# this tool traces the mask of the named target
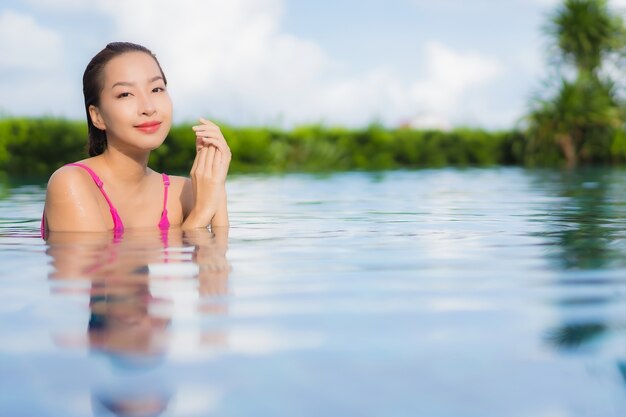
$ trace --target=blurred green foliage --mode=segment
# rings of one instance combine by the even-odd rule
[[[556,142],[541,141],[523,131],[488,131],[480,129],[461,128],[447,131],[400,128],[391,129],[375,124],[359,129],[314,125],[300,126],[290,130],[266,127],[234,127],[221,124],[221,129],[233,152],[230,173],[267,172],[321,172],[355,170],[374,170],[453,166],[527,165],[558,165],[563,163],[563,156]],[[0,118],[0,171],[12,176],[47,176],[64,164],[86,158],[87,130],[84,122],[53,118]],[[184,174],[191,168],[195,155],[195,137],[190,124],[181,124],[172,127],[163,145],[151,153],[150,166],[159,171]],[[626,134],[623,129],[608,129],[601,125],[586,131],[587,137],[581,152],[587,160],[601,164],[626,162]],[[551,127],[549,123],[542,123],[541,128]]]
[[[518,131],[490,132],[484,130],[464,128],[450,131],[418,130],[404,128],[388,129],[376,124],[360,129],[351,129],[318,125],[301,126],[288,130],[266,127],[234,127],[221,124],[221,128],[232,150],[231,172],[316,172],[346,170],[371,170],[449,166],[480,166],[524,163],[526,138]],[[86,123],[52,118],[0,118],[0,170],[12,175],[48,175],[63,164],[86,158],[87,131]],[[186,173],[191,167],[195,154],[195,137],[189,123],[173,126],[163,145],[151,153],[150,166],[157,170],[173,173]],[[626,138],[622,137],[613,147],[620,160],[626,159]]]
[[[87,127],[85,123],[53,118],[6,118],[0,120],[0,171],[4,171],[10,174],[31,175],[47,175],[62,164],[85,158],[86,154]]]
[[[626,162],[626,107],[619,93],[620,88],[605,69],[611,64],[619,70],[626,54],[626,29],[622,16],[610,9],[606,0],[563,0],[549,18],[545,30],[550,42],[550,52],[557,71],[544,87],[541,97],[534,98],[522,130],[497,131],[463,128],[447,131],[400,128],[391,129],[375,124],[359,129],[325,126],[320,124],[300,126],[288,131],[270,127],[236,127],[220,125],[233,153],[231,172],[269,172],[367,170],[449,166],[522,165],[601,164]],[[0,171],[13,175],[48,175],[63,164],[86,158],[87,129],[84,122],[52,118],[19,118],[0,116]],[[164,144],[151,154],[150,165],[155,169],[172,173],[188,173],[195,155],[194,136],[190,124],[180,124],[172,128]]]
[[[550,54],[557,72],[546,86],[547,97],[535,99],[527,119],[528,123],[527,133],[529,140],[525,161],[531,164],[554,164],[564,159],[570,167],[580,163],[623,162],[625,158],[624,149],[624,130],[626,126],[626,116],[625,107],[618,94],[619,88],[606,67],[622,68],[622,61],[626,53],[626,29],[622,16],[610,8],[606,0],[566,0],[557,6],[545,29],[550,43]]]

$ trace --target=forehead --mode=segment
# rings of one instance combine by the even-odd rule
[[[104,85],[110,85],[119,82],[140,82],[162,75],[155,59],[149,54],[142,52],[126,52],[112,59],[105,65],[103,73],[104,77]]]

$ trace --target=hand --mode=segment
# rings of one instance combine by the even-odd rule
[[[200,123],[192,128],[196,134],[196,147],[197,153],[191,173],[192,178],[201,176],[206,180],[208,176],[215,183],[223,183],[225,182],[231,158],[231,152],[219,127],[215,124],[205,119],[201,118]]]
[[[220,224],[227,223],[225,182],[231,158],[231,153],[225,139],[218,126],[207,120],[200,118],[200,125],[192,126],[196,136],[196,147],[197,153],[190,173],[193,196],[193,205],[191,211],[183,223],[183,228],[188,229],[198,227],[204,227],[213,222],[214,217],[218,218],[216,222]]]

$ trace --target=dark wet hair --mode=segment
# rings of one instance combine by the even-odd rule
[[[88,134],[89,138],[88,149],[89,156],[94,156],[102,154],[106,148],[107,144],[106,132],[95,127],[91,119],[89,109],[90,105],[99,106],[100,94],[103,88],[103,70],[105,66],[111,59],[128,52],[142,52],[148,54],[155,60],[163,78],[164,83],[167,85],[167,81],[162,69],[155,55],[146,47],[136,44],[128,42],[112,42],[92,58],[85,70],[83,77],[83,91],[88,128]]]

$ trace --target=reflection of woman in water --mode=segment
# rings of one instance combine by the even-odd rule
[[[172,265],[169,275],[160,277],[169,282],[186,277],[176,274],[176,264],[184,271],[184,263],[197,265],[198,292],[202,295],[223,295],[227,293],[228,264],[226,260],[228,228],[216,227],[213,234],[206,228],[184,231],[179,228],[169,230],[167,238],[170,246],[165,246],[159,230],[130,231],[121,239],[112,239],[109,233],[82,233],[50,232],[47,242],[53,268],[49,278],[59,281],[77,278],[90,279],[89,300],[89,318],[86,342],[91,352],[106,359],[110,366],[109,377],[97,380],[92,389],[92,405],[95,416],[159,416],[168,406],[175,390],[161,366],[170,344],[173,331],[171,327],[173,299],[166,296],[154,296],[151,286],[151,271],[163,265]],[[199,342],[205,345],[225,342],[225,335],[220,334],[200,334]],[[220,303],[222,310],[207,307],[200,302],[197,311],[203,314],[224,314],[225,305]]]
[[[168,408],[174,389],[157,369],[167,348],[171,318],[167,316],[157,316],[150,312],[151,307],[160,301],[153,299],[146,280],[141,280],[135,284],[129,282],[110,285],[105,282],[93,282],[90,299],[90,316],[88,328],[88,341],[91,351],[103,354],[114,366],[114,370],[121,370],[103,381],[98,381],[92,388],[92,405],[95,416],[158,416]]]
[[[42,224],[42,235],[49,231],[113,231],[119,236],[125,228],[159,228],[165,231],[171,226],[180,226],[185,230],[204,227],[228,226],[225,183],[231,156],[229,148],[218,126],[204,119],[193,128],[196,138],[196,156],[192,166],[191,179],[155,173],[147,166],[150,152],[161,145],[169,132],[172,116],[172,105],[167,89],[166,78],[155,56],[143,46],[119,42],[109,44],[92,59],[83,75],[83,88],[89,135],[89,158],[62,167],[53,174],[49,180]]]
[[[131,339],[140,335],[141,331],[129,332],[129,338],[121,337],[123,326],[138,326],[137,330],[166,328],[169,321],[161,316],[145,318],[155,311],[164,312],[168,300],[154,298],[150,289],[151,274],[164,266],[172,266],[165,269],[166,274],[158,273],[159,278],[170,282],[187,277],[190,263],[195,267],[199,296],[218,296],[227,294],[227,281],[230,268],[226,258],[228,239],[228,228],[217,227],[212,232],[205,228],[183,231],[179,229],[170,229],[167,238],[169,246],[165,246],[159,230],[147,230],[128,233],[120,240],[112,239],[108,233],[83,233],[49,232],[47,253],[51,258],[52,268],[48,277],[57,281],[73,279],[86,279],[91,282],[90,295],[90,308],[91,312],[90,329],[101,333],[93,338],[94,346],[105,340],[113,345],[112,340],[119,338],[130,342],[128,349],[119,345],[119,351],[132,351],[131,346],[137,346]],[[148,353],[153,350],[147,346],[142,353]],[[108,335],[110,331],[115,331],[115,335]]]

